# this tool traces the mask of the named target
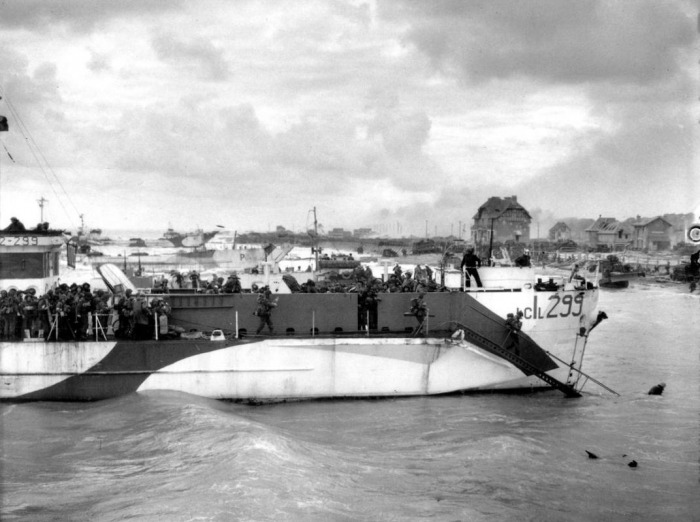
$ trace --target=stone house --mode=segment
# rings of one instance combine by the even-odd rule
[[[669,250],[672,245],[672,241],[673,225],[663,218],[659,216],[658,217],[640,220],[634,223],[634,248],[643,249],[650,251]]]
[[[586,230],[588,247],[597,248],[604,245],[612,251],[621,250],[628,246],[632,246],[634,242],[634,232],[632,226],[618,222],[615,218],[598,216],[600,217]]]
[[[517,202],[517,196],[505,197],[491,197],[483,204],[479,208],[473,218],[473,224],[471,230],[471,238],[474,243],[484,245],[490,242],[492,231],[494,241],[503,242],[510,240],[526,243],[530,241],[530,226],[532,218],[525,208]]]
[[[566,223],[562,222],[557,222],[553,227],[549,229],[548,236],[549,240],[554,241],[564,241],[572,239],[572,233],[570,227]]]

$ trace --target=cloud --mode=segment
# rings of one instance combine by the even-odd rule
[[[109,57],[107,54],[92,51],[90,58],[86,65],[89,70],[97,73],[107,71],[111,69]]]
[[[640,123],[636,126],[624,125],[609,134],[603,131],[593,132],[582,141],[580,152],[549,168],[529,184],[518,187],[518,192],[532,204],[550,209],[561,215],[578,215],[582,217],[594,217],[601,213],[622,218],[642,213],[648,215],[662,214],[673,209],[690,209],[700,194],[700,183],[697,179],[692,162],[694,145],[691,133],[687,129],[694,123],[688,120],[684,126],[663,121]]]
[[[695,36],[692,18],[681,3],[652,1],[627,2],[536,0],[525,2],[515,0],[461,1],[448,0],[435,2],[407,2],[403,9],[395,10],[387,3],[382,11],[387,18],[396,17],[410,23],[405,39],[425,53],[437,68],[459,74],[467,83],[522,77],[537,79],[541,81],[575,85],[600,82],[646,84],[656,82],[678,71],[677,51],[692,44]]]
[[[31,71],[27,68],[29,64],[27,57],[21,53],[9,49],[0,54],[0,68],[3,72],[2,90],[9,99],[19,107],[25,106],[31,106],[48,103],[52,100],[61,101],[61,95],[58,86],[57,69],[55,64],[47,61],[41,63]]]
[[[0,19],[0,28],[20,28],[30,30],[43,29],[47,27],[53,28],[57,25],[64,26],[76,32],[89,32],[102,22],[122,17],[131,17],[143,14],[162,14],[167,11],[176,10],[183,4],[183,0],[173,0],[166,2],[158,0],[112,0],[105,2],[90,0],[63,0],[57,1],[35,0],[3,0],[2,5],[2,15]]]
[[[192,68],[204,79],[218,81],[226,80],[230,74],[229,67],[225,60],[223,50],[217,47],[209,40],[201,37],[184,39],[178,38],[173,35],[160,35],[152,39],[152,46],[158,58],[180,69]]]
[[[117,1],[107,4],[76,0],[53,2],[31,0],[3,2],[0,37],[3,90],[81,206],[99,199],[101,216],[110,202],[118,202],[117,218],[166,223],[174,219],[240,222],[252,227],[261,220],[285,224],[317,205],[325,225],[353,227],[386,220],[416,223],[413,233],[422,233],[426,220],[444,225],[468,221],[487,197],[516,195],[524,206],[568,215],[631,214],[683,209],[693,191],[695,75],[694,10],[683,0],[656,2],[580,1],[496,1],[374,2],[203,2]],[[13,132],[2,138],[24,168],[32,158],[20,150],[24,137]],[[3,187],[3,204],[12,199],[7,182]],[[25,169],[22,184],[35,176]],[[658,187],[670,191],[660,198]]]

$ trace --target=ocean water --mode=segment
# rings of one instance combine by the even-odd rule
[[[0,410],[2,453],[0,513],[1,520],[54,521],[231,521],[289,520],[312,521],[477,521],[700,520],[700,295],[690,295],[686,285],[663,286],[652,282],[617,291],[601,291],[600,308],[611,317],[592,332],[584,369],[621,395],[614,395],[588,382],[583,399],[566,399],[557,391],[523,395],[485,394],[391,400],[316,401],[254,406],[207,400],[184,394],[149,392],[97,403],[2,404]],[[650,387],[662,381],[668,384],[662,396],[647,396]],[[590,460],[586,449],[600,458]]]

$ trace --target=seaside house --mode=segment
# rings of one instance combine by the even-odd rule
[[[493,233],[493,241],[504,242],[510,240],[518,242],[528,242],[530,238],[530,226],[532,219],[530,215],[524,207],[518,203],[516,195],[503,198],[491,197],[479,208],[473,219],[471,234],[472,241],[476,244],[488,244]]]
[[[631,226],[622,223],[611,217],[604,217],[600,216],[590,227],[586,229],[587,237],[587,242],[590,247],[596,249],[600,247],[607,247],[610,251],[623,250],[628,246],[632,246],[634,241],[634,233]]]
[[[564,241],[572,239],[572,232],[570,228],[566,223],[562,222],[557,222],[554,226],[549,229],[548,236],[549,240],[554,241]]]
[[[663,218],[659,216],[647,219],[639,219],[634,225],[634,247],[651,251],[667,250],[671,248],[672,241],[673,225]]]

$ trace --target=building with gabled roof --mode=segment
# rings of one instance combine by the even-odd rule
[[[586,231],[589,246],[593,248],[597,248],[601,246],[606,246],[612,251],[621,250],[628,246],[632,245],[634,241],[634,233],[632,227],[616,220],[615,218],[600,216]]]
[[[496,197],[490,197],[484,204],[480,206],[473,218],[474,222],[471,229],[471,237],[475,244],[485,244],[489,242],[493,233],[493,241],[504,242],[510,240],[518,242],[528,242],[530,238],[530,226],[532,218],[526,209],[518,203],[516,195],[504,198]]]
[[[639,219],[633,224],[634,228],[634,247],[650,251],[669,250],[671,247],[672,241],[673,225],[661,216],[651,218]]]
[[[553,241],[564,241],[572,239],[572,232],[570,228],[566,223],[562,222],[557,222],[554,226],[549,229],[548,234],[548,238]]]

